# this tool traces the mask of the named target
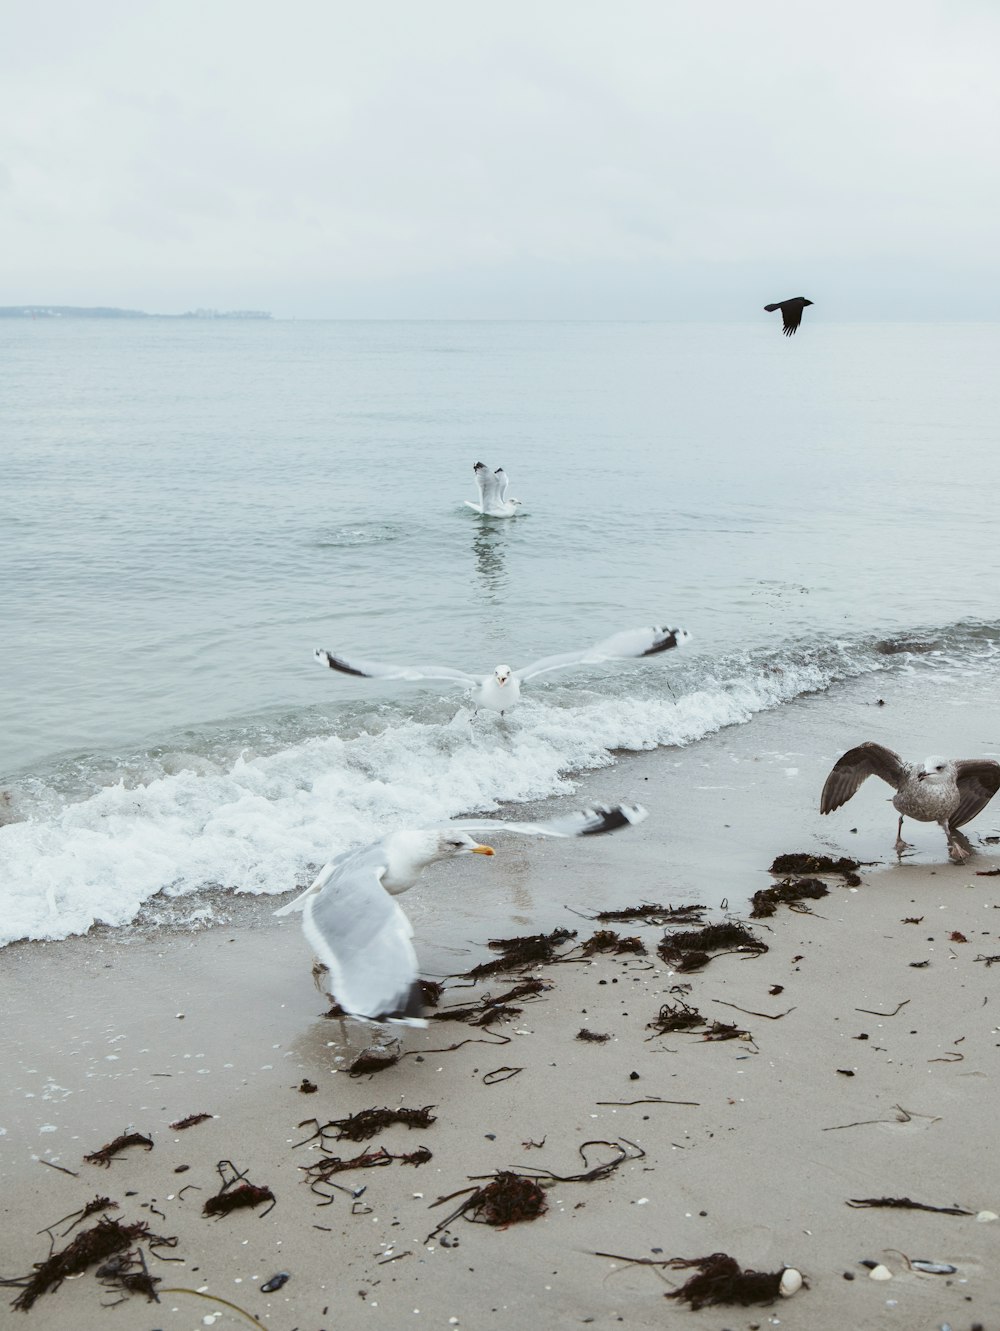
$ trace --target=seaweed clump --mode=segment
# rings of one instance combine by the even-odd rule
[[[133,1243],[150,1235],[145,1221],[123,1226],[118,1220],[104,1217],[94,1227],[82,1231],[61,1251],[53,1252],[46,1261],[36,1264],[32,1275],[19,1280],[3,1283],[24,1285],[22,1291],[13,1302],[13,1307],[27,1312],[42,1294],[55,1289],[67,1278],[81,1274],[89,1267],[131,1247]]]
[[[434,981],[420,978],[417,982],[420,989],[422,998],[425,1005],[431,1007],[437,1007],[444,990],[444,984]]]
[[[640,919],[658,923],[669,921],[676,923],[700,923],[707,908],[699,905],[673,906],[665,906],[658,903],[646,903],[639,906],[598,912],[594,919],[604,922],[622,922]]]
[[[706,1025],[706,1020],[696,1008],[679,999],[676,1003],[667,1003],[661,1006],[658,1017],[647,1024],[649,1028],[653,1028],[660,1034],[694,1029]]]
[[[586,1028],[581,1028],[575,1038],[581,1041],[599,1043],[607,1042],[612,1036],[608,1033],[600,1033],[592,1031]]]
[[[152,1139],[137,1133],[129,1133],[120,1136],[96,1151],[84,1156],[84,1161],[109,1168],[112,1160],[118,1158],[118,1152],[135,1145],[141,1145],[148,1151],[153,1149],[154,1144]]]
[[[550,984],[540,978],[528,978],[505,993],[495,997],[487,994],[474,1004],[444,1008],[429,1015],[432,1021],[463,1021],[475,1026],[485,1027],[496,1021],[509,1020],[521,1014],[523,1009],[511,1005],[515,1000],[535,996],[551,988]]]
[[[148,1301],[160,1302],[155,1286],[162,1282],[160,1277],[154,1277],[150,1274],[141,1247],[135,1250],[117,1254],[97,1269],[96,1276],[104,1282],[106,1289],[122,1291],[123,1298],[116,1302],[124,1301],[124,1296],[133,1293],[144,1293]]]
[[[434,1158],[427,1147],[420,1147],[413,1152],[394,1155],[388,1152],[383,1146],[377,1150],[363,1152],[355,1157],[344,1159],[340,1157],[325,1157],[311,1165],[301,1167],[312,1190],[322,1197],[327,1195],[317,1191],[316,1184],[328,1184],[335,1174],[358,1169],[377,1168],[391,1165],[394,1160],[403,1164],[418,1167]]]
[[[461,978],[476,979],[489,975],[515,970],[535,964],[552,962],[557,956],[556,950],[559,945],[575,937],[577,932],[564,929],[557,929],[548,934],[539,934],[503,939],[490,939],[487,944],[491,949],[503,953],[497,960],[482,963],[463,974]]]
[[[184,1130],[208,1120],[212,1118],[212,1114],[205,1112],[195,1113],[169,1124],[170,1128],[174,1130]]]
[[[783,854],[776,857],[770,867],[769,872],[777,876],[782,876],[798,874],[805,875],[812,875],[824,873],[837,873],[842,875],[849,886],[858,886],[862,882],[856,871],[861,866],[859,861],[846,857],[833,858],[828,856],[801,852]]]
[[[473,1191],[427,1238],[432,1238],[461,1216],[466,1216],[470,1221],[500,1227],[534,1219],[545,1212],[546,1206],[543,1188],[531,1178],[508,1171],[499,1171],[489,1184]]]
[[[759,890],[753,894],[752,903],[751,918],[768,918],[774,915],[779,904],[793,905],[807,899],[817,899],[829,894],[829,889],[820,879],[813,877],[794,878],[789,877],[773,887]]]
[[[591,956],[598,952],[611,952],[617,955],[629,953],[641,955],[646,955],[646,948],[637,936],[623,937],[613,930],[603,929],[597,931],[587,940],[581,944],[581,950],[585,956]]]
[[[760,955],[768,950],[767,945],[738,920],[726,920],[697,929],[665,934],[657,949],[658,953],[666,963],[681,972],[700,969],[716,955],[728,952],[746,953]]]
[[[408,1129],[429,1127],[437,1119],[429,1111],[435,1106],[426,1106],[418,1109],[402,1108],[398,1109],[380,1108],[367,1109],[338,1120],[332,1120],[318,1129],[318,1135],[327,1135],[330,1129],[336,1129],[335,1140],[361,1141],[370,1139],[387,1127],[397,1123],[404,1124]]]
[[[751,1269],[743,1270],[736,1259],[725,1253],[717,1252],[705,1257],[693,1259],[676,1258],[667,1263],[673,1269],[697,1268],[696,1274],[690,1277],[681,1287],[666,1294],[667,1298],[687,1301],[695,1312],[703,1306],[722,1304],[745,1306],[771,1303],[779,1297],[784,1269],[772,1272],[758,1272]]]
[[[238,1171],[231,1161],[223,1160],[218,1163],[217,1170],[222,1181],[221,1190],[203,1204],[202,1215],[220,1217],[228,1214],[237,1209],[252,1208],[265,1201],[270,1203],[266,1211],[260,1213],[263,1218],[276,1204],[276,1198],[269,1187],[254,1185],[246,1181],[244,1172]]]

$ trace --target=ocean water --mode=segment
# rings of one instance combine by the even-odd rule
[[[987,692],[1000,678],[1000,562],[995,511],[1000,487],[1000,325],[826,325],[812,310],[798,337],[785,340],[768,320],[730,326],[642,323],[198,322],[4,321],[0,326],[0,405],[4,457],[0,538],[0,824],[0,940],[50,939],[133,920],[143,903],[221,891],[278,893],[302,883],[331,853],[390,829],[568,791],[580,773],[613,763],[617,752],[670,745],[691,753],[705,736],[865,674],[967,677]],[[533,682],[510,717],[470,716],[459,688],[345,678],[313,664],[316,645],[359,657],[486,670],[588,645],[622,628],[681,624],[694,634],[690,647],[646,661],[556,673]],[[475,461],[504,466],[524,507],[514,520],[483,519],[468,509]]]

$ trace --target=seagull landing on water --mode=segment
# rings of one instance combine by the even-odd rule
[[[474,675],[448,667],[391,665],[359,660],[349,661],[322,649],[315,649],[314,658],[334,671],[362,677],[412,681],[440,679],[461,683],[471,690],[474,707],[498,711],[502,715],[519,701],[522,683],[547,672],[576,665],[598,664],[616,660],[652,656],[680,646],[689,640],[690,634],[682,628],[651,627],[624,631],[608,638],[585,650],[546,657],[516,671],[506,664],[498,664],[491,675]]]
[[[333,996],[348,1015],[376,1022],[425,1027],[411,923],[392,897],[412,887],[426,867],[436,861],[468,854],[492,856],[495,850],[476,841],[470,833],[512,833],[566,838],[601,834],[639,823],[648,816],[641,806],[597,806],[536,824],[485,820],[453,822],[437,829],[397,831],[368,846],[340,854],[323,868],[308,890],[274,913],[279,916],[302,911],[304,932],[319,959],[327,966]]]
[[[799,327],[802,319],[804,308],[814,303],[805,297],[789,298],[782,302],[770,304],[764,307],[765,312],[781,311],[783,323],[783,333],[787,336],[793,335]]]
[[[509,479],[501,466],[492,472],[480,461],[474,464],[474,475],[480,494],[480,500],[478,504],[468,500],[463,501],[467,506],[484,516],[497,517],[513,517],[522,502],[517,498],[506,499],[506,494],[509,487]]]
[[[1000,788],[1000,763],[987,759],[952,760],[930,756],[920,764],[906,763],[894,752],[874,742],[866,742],[844,754],[835,764],[826,781],[821,797],[820,812],[826,814],[838,809],[851,798],[870,775],[876,775],[896,789],[891,802],[900,815],[895,848],[899,857],[909,844],[902,840],[902,827],[904,815],[923,822],[937,822],[945,833],[952,862],[961,863],[972,853],[965,840],[956,830],[979,814]]]

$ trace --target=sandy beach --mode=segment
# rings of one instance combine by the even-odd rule
[[[1000,1290],[995,1258],[1000,1226],[977,1215],[1000,1210],[1000,1188],[979,1147],[992,1115],[999,969],[987,962],[1000,948],[1000,859],[985,838],[1000,832],[1000,813],[991,808],[969,829],[978,852],[966,867],[948,864],[937,828],[915,828],[916,854],[899,866],[889,853],[895,826],[882,788],[827,821],[815,813],[818,785],[853,716],[857,738],[922,740],[900,682],[881,708],[867,684],[718,735],[700,746],[700,780],[668,750],[625,758],[545,809],[631,795],[650,807],[650,820],[630,833],[578,843],[509,842],[477,879],[462,862],[439,866],[406,899],[426,974],[440,978],[497,957],[486,939],[568,928],[551,962],[447,986],[437,1011],[501,996],[530,979],[544,984],[480,1026],[446,1019],[406,1034],[404,1058],[374,1075],[348,1072],[371,1032],[326,1018],[296,921],[272,919],[275,899],[234,902],[231,924],[200,931],[137,931],[7,949],[2,974],[8,1052],[2,1115],[4,1276],[24,1275],[49,1254],[48,1225],[60,1250],[97,1215],[65,1234],[74,1212],[100,1194],[120,1204],[106,1215],[178,1241],[171,1247],[142,1245],[160,1302],[102,1287],[93,1270],[37,1297],[24,1325],[158,1329],[261,1325],[286,1331],[340,1327],[696,1326],[720,1331],[779,1325],[804,1331],[995,1326]],[[723,1252],[759,1272],[799,1269],[808,1287],[768,1305],[702,1307],[666,1297],[694,1273],[661,1264]],[[726,951],[692,971],[656,951],[664,935],[693,926],[661,918],[603,924],[585,916],[646,902],[706,907],[703,924],[738,917],[767,950]],[[795,851],[868,859],[857,885],[827,874],[828,895],[749,921],[749,895],[778,881],[766,871],[776,856]],[[501,1170],[534,1178],[537,1217],[498,1228],[450,1214]],[[317,1128],[373,1108],[429,1109],[426,1128],[393,1125],[357,1142]],[[221,1160],[276,1199],[211,1219],[202,1207],[219,1189]],[[309,1185],[309,1167],[383,1151],[393,1158]],[[639,939],[643,952],[590,952],[581,945],[603,928]],[[131,1131],[151,1138],[101,1168],[83,1157]],[[948,718],[948,730],[976,753],[974,707]],[[652,1025],[663,1010],[693,1009],[701,1020],[661,1035]],[[945,1210],[857,1207],[848,1203],[889,1197]],[[892,1279],[873,1280],[863,1261],[885,1264]],[[212,1117],[181,1131],[168,1126],[196,1113]],[[956,1269],[935,1274],[910,1266],[921,1259]],[[268,1294],[261,1287],[282,1271],[290,1278]]]

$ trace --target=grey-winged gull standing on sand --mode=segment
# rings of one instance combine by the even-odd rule
[[[891,802],[900,815],[895,846],[898,856],[909,846],[902,838],[903,816],[924,822],[937,822],[946,835],[950,859],[960,864],[971,854],[964,837],[957,836],[957,829],[977,816],[1000,789],[1000,763],[990,759],[949,759],[933,756],[920,763],[907,763],[893,751],[875,742],[865,742],[847,752],[836,762],[825,783],[821,797],[820,812],[827,815],[847,802],[870,775],[877,775],[896,790]]]
[[[479,504],[468,500],[463,501],[467,506],[484,516],[497,517],[513,517],[521,503],[519,499],[506,497],[509,486],[509,480],[503,468],[497,468],[492,473],[486,465],[477,461],[474,465],[474,475],[480,494]]]
[[[367,846],[342,853],[327,863],[307,890],[274,913],[279,916],[302,911],[304,932],[319,959],[329,968],[331,993],[348,1015],[375,1022],[425,1026],[411,923],[393,898],[413,886],[425,868],[436,861],[466,854],[493,856],[493,848],[477,842],[470,833],[540,835],[563,838],[603,834],[644,821],[648,813],[641,806],[595,806],[542,822],[519,823],[485,819],[457,821],[432,829],[396,831]]]
[[[610,661],[651,656],[679,647],[689,640],[690,634],[682,628],[650,627],[623,631],[581,651],[546,657],[516,670],[505,664],[497,665],[490,675],[474,675],[450,667],[393,665],[357,659],[348,660],[323,649],[315,649],[315,659],[335,671],[360,677],[410,681],[433,680],[449,680],[462,684],[471,690],[475,708],[486,708],[503,714],[518,702],[523,683],[547,672],[572,666],[605,663]]]
[[[784,301],[766,305],[764,308],[765,312],[774,312],[780,310],[782,315],[784,335],[789,336],[795,334],[801,323],[804,308],[813,304],[813,302],[804,297],[788,298]]]

